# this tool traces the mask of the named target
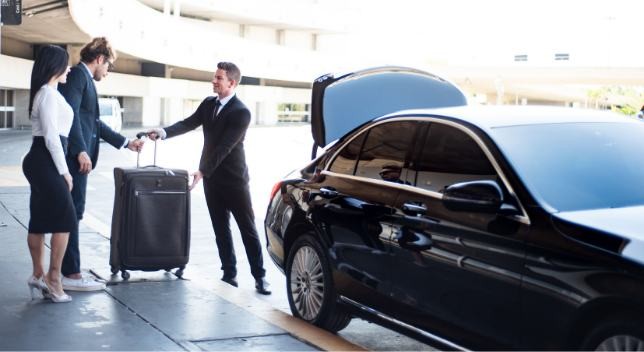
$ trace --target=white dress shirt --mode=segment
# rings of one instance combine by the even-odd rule
[[[71,107],[57,89],[45,83],[39,90],[34,98],[31,117],[32,121],[32,136],[43,136],[46,146],[52,156],[55,165],[60,175],[69,173],[65,159],[65,155],[60,138],[60,136],[67,137],[71,128],[73,120],[73,111]]]
[[[234,94],[232,94],[224,98],[220,99],[218,97],[218,99],[221,104],[218,110],[218,112],[222,111],[222,110],[227,103],[236,95]]]

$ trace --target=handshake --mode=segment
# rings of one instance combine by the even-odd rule
[[[154,140],[161,139],[161,140],[165,139],[167,135],[166,134],[165,130],[161,128],[156,128],[143,132],[137,134],[137,138],[140,138],[145,135],[146,136],[152,140]]]

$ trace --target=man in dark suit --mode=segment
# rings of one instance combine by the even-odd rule
[[[113,131],[99,119],[98,97],[93,80],[99,81],[106,77],[108,73],[112,68],[116,55],[105,37],[95,38],[80,51],[81,62],[71,69],[66,83],[58,86],[59,90],[72,108],[74,113],[73,123],[68,139],[69,144],[67,158],[68,167],[73,178],[72,196],[75,205],[78,221],[82,219],[85,205],[87,181],[89,173],[96,165],[99,153],[100,138],[104,140],[116,148],[126,147],[133,151],[141,151],[143,140],[136,140],[130,141],[120,134]],[[79,235],[78,226],[70,233],[69,240],[62,266],[63,277],[62,281],[64,290],[81,291],[90,291],[101,290],[105,288],[105,284],[88,275],[82,275],[80,264]]]
[[[255,225],[248,182],[249,178],[243,143],[251,118],[249,110],[235,94],[235,90],[241,78],[240,70],[235,64],[227,62],[219,62],[212,81],[213,90],[217,97],[207,97],[191,116],[164,129],[156,129],[149,131],[150,138],[170,138],[203,126],[204,144],[198,171],[192,174],[194,178],[190,188],[193,189],[203,178],[205,195],[215,235],[223,272],[222,280],[233,286],[238,287],[236,276],[236,260],[229,220],[231,212],[239,227],[257,291],[262,294],[270,294],[265,276],[261,246]]]

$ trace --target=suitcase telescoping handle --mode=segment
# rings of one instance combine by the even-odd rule
[[[157,141],[155,138],[154,143],[154,154],[153,165],[151,166],[157,166],[156,162],[157,148]],[[143,138],[141,137],[146,137],[148,136],[147,132],[140,132],[136,134],[136,138],[139,139]],[[140,152],[141,151],[137,152],[137,168],[141,167],[140,166]]]

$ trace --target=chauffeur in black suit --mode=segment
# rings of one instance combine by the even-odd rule
[[[236,259],[229,221],[231,212],[239,227],[257,291],[262,294],[270,294],[265,277],[261,245],[254,222],[254,215],[251,203],[248,169],[245,159],[243,141],[251,119],[250,111],[235,94],[235,89],[241,78],[240,70],[235,64],[227,62],[219,62],[212,81],[213,90],[217,97],[207,97],[191,116],[163,129],[155,129],[148,132],[151,139],[175,137],[203,125],[204,143],[198,171],[192,174],[194,178],[191,186],[192,190],[203,178],[204,190],[223,270],[222,280],[233,286],[238,287],[236,277]]]
[[[72,108],[74,114],[73,121],[68,140],[67,164],[73,179],[72,195],[78,220],[82,219],[85,207],[86,191],[88,175],[96,165],[99,153],[100,138],[104,140],[116,148],[126,147],[133,151],[140,151],[143,144],[142,140],[129,141],[122,135],[112,130],[99,119],[99,110],[97,93],[93,80],[99,81],[106,77],[114,62],[116,55],[106,38],[100,36],[84,46],[80,53],[81,62],[72,68],[68,75],[67,82],[58,86],[59,90]],[[69,240],[62,266],[63,286],[65,290],[80,291],[90,291],[101,290],[105,288],[105,284],[90,276],[85,276],[81,274],[78,225],[70,234]]]

